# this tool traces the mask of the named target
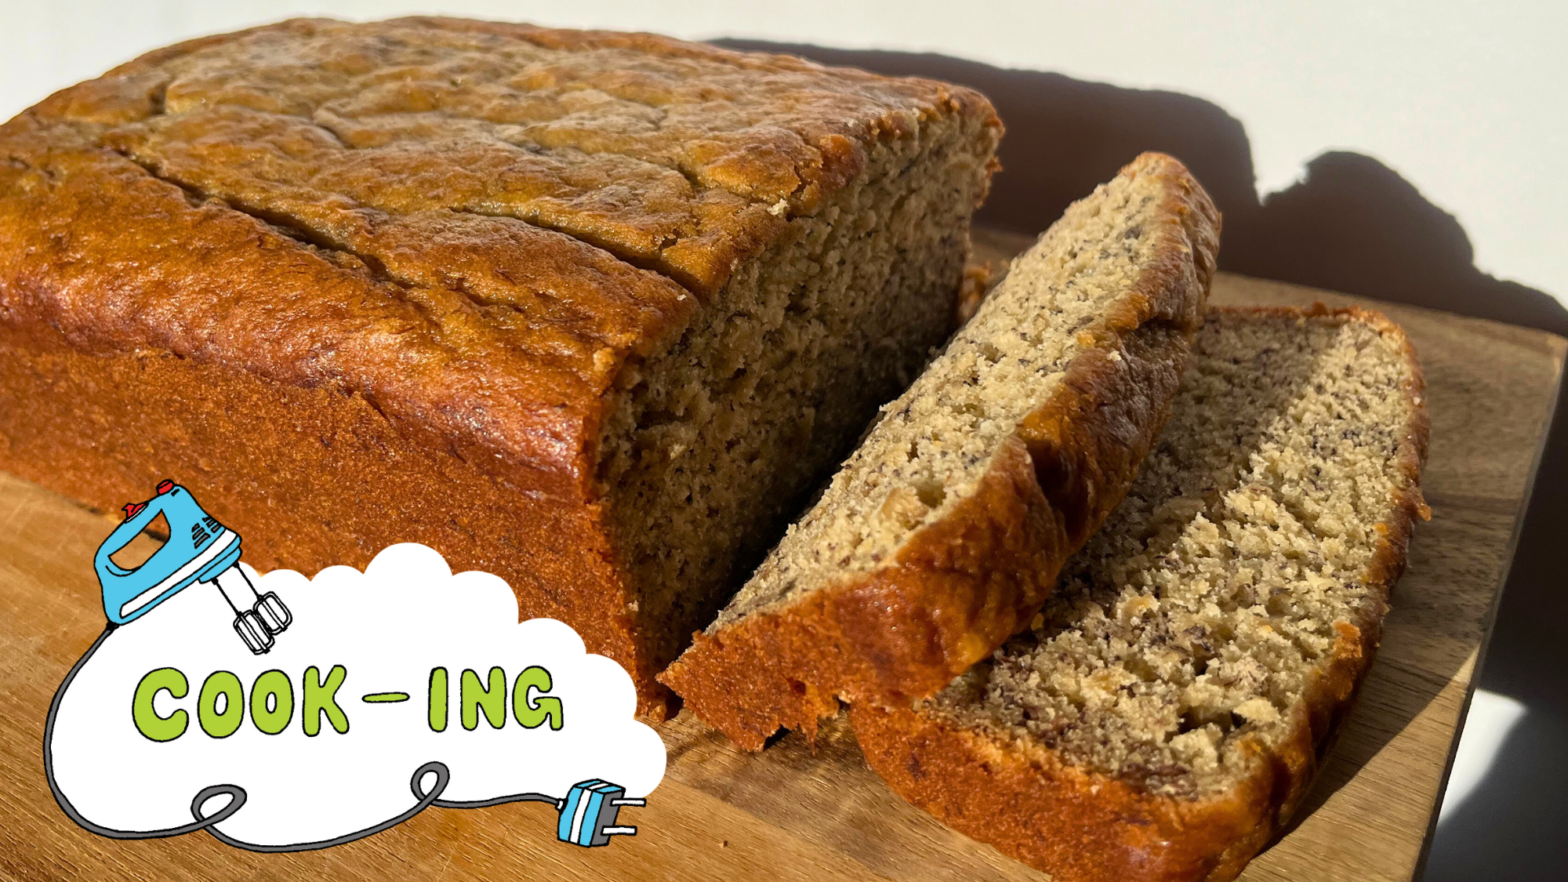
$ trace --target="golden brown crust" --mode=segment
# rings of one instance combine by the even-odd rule
[[[697,634],[692,647],[660,676],[698,716],[747,749],[757,750],[781,727],[814,734],[819,718],[836,713],[839,699],[899,702],[932,694],[1019,630],[1047,599],[1060,567],[1120,501],[1167,418],[1206,298],[1218,246],[1219,217],[1207,196],[1178,161],[1158,154],[1144,154],[1129,167],[1160,176],[1165,186],[1166,213],[1180,229],[1119,310],[1099,323],[1056,394],[1020,424],[1016,443],[1005,448],[978,491],[939,522],[923,529],[902,547],[893,565],[811,593],[795,604],[746,617],[715,634]]]
[[[1338,637],[1329,663],[1316,674],[1295,711],[1289,736],[1273,751],[1248,741],[1253,757],[1252,772],[1236,790],[1193,801],[1154,795],[1122,781],[1067,764],[1039,745],[1008,743],[906,704],[892,709],[864,703],[851,709],[852,726],[869,763],[897,793],[954,828],[1062,880],[1077,882],[1231,880],[1282,829],[1306,793],[1322,759],[1320,751],[1345,715],[1377,649],[1389,591],[1402,572],[1414,518],[1429,516],[1418,487],[1429,434],[1421,371],[1412,347],[1399,328],[1378,313],[1357,309],[1332,310],[1319,304],[1311,309],[1220,309],[1229,312],[1307,317],[1344,316],[1373,324],[1383,335],[1398,335],[1410,366],[1405,392],[1415,404],[1398,456],[1406,482],[1395,490],[1391,513],[1369,571],[1368,583],[1378,588],[1356,622],[1337,622]]]
[[[571,622],[597,649],[633,671],[639,649],[620,605],[622,586],[604,541],[583,550],[544,538],[572,534],[593,542],[592,509],[555,496],[525,493],[486,474],[484,459],[465,458],[404,430],[369,398],[326,387],[306,387],[270,381],[246,370],[150,350],[109,355],[88,355],[60,339],[0,325],[0,414],[20,414],[22,418],[0,420],[0,468],[107,511],[148,496],[158,481],[172,476],[200,488],[202,505],[245,537],[245,560],[263,571],[285,566],[311,574],[333,564],[364,566],[382,547],[399,542],[419,542],[442,550],[454,571],[481,570],[499,575],[514,587],[523,617],[551,617]],[[562,586],[603,586],[603,591],[560,591]]]
[[[290,499],[274,461],[283,439],[315,444],[302,427],[318,423],[392,430],[410,454],[425,449],[476,480],[473,496],[415,494],[416,473],[372,486],[344,474],[337,502],[312,523],[266,517],[210,490],[201,497],[292,568],[364,563],[395,528],[358,517],[385,508],[372,494],[424,499],[440,517],[401,536],[431,536],[455,566],[481,566],[509,578],[527,614],[560,615],[634,674],[643,712],[659,715],[665,694],[626,617],[633,601],[595,478],[602,426],[617,401],[617,378],[674,341],[736,271],[859,174],[878,140],[922,137],[929,122],[952,120],[974,146],[993,145],[1000,125],[985,98],[956,86],[819,67],[796,59],[740,53],[658,37],[437,19],[406,19],[368,24],[301,19],[165,47],[49,98],[0,127],[0,328],[15,405],[0,415],[0,436],[29,437],[0,455],[6,468],[111,511],[174,469],[208,459],[211,486],[255,498]],[[303,411],[265,410],[280,438],[213,437],[222,455],[183,448],[202,420],[222,422],[223,395],[287,398]],[[154,413],[108,379],[132,358],[161,359],[157,385],[186,388],[186,399],[145,391],[189,420]],[[148,428],[140,449],[102,441],[116,424],[84,425],[84,415],[101,412]],[[10,419],[50,394],[65,396],[47,430]],[[73,382],[53,392],[21,365],[56,359]],[[310,540],[323,522],[356,525],[353,539]],[[505,514],[513,529],[494,536],[461,525]],[[85,431],[94,442],[68,462],[51,455]],[[529,500],[539,516],[516,514],[516,500]]]
[[[513,218],[560,232],[677,281],[703,299],[720,290],[738,264],[786,233],[788,217],[811,214],[864,169],[870,148],[880,140],[912,137],[937,116],[963,120],[975,130],[1001,128],[989,101],[971,90],[917,78],[887,78],[856,70],[829,69],[798,58],[738,52],[647,34],[552,30],[528,25],[422,17],[361,24],[315,19],[292,20],[158,50],[50,98],[22,115],[38,124],[71,121],[77,136],[116,153],[163,179],[259,213],[292,219],[327,239],[373,250],[375,234],[362,228],[365,211],[398,214],[432,211]]]

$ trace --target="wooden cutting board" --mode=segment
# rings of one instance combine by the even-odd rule
[[[162,841],[116,842],[94,837],[68,822],[49,795],[41,765],[41,738],[48,702],[67,669],[100,633],[102,616],[91,560],[106,520],[34,485],[0,473],[0,879],[106,879],[600,879],[760,880],[913,879],[1034,880],[1044,876],[944,827],[888,791],[865,765],[845,725],[829,725],[814,750],[789,735],[760,755],[743,755],[686,713],[662,727],[670,758],[668,774],[645,808],[627,811],[639,834],[590,851],[554,841],[554,810],[536,803],[473,811],[433,809],[394,830],[348,846],[300,855],[258,855],[224,847],[203,834]],[[1362,304],[1381,308],[1409,331],[1425,366],[1433,431],[1425,483],[1434,518],[1418,527],[1377,662],[1297,825],[1248,867],[1247,880],[1408,880],[1416,863],[1463,703],[1487,612],[1504,567],[1563,362],[1565,341],[1542,332],[1224,274],[1216,282],[1212,300],[1225,304]],[[978,251],[998,264],[1028,240],[989,235]]]

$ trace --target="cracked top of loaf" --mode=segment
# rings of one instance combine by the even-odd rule
[[[52,96],[0,129],[0,321],[55,335],[86,351],[170,354],[231,365],[281,382],[333,386],[363,396],[394,418],[439,432],[462,448],[542,471],[543,484],[578,485],[593,472],[594,438],[620,368],[668,343],[741,265],[787,234],[789,218],[812,214],[861,171],[877,139],[916,138],[935,117],[957,118],[976,131],[1000,125],[983,96],[945,84],[822,67],[789,57],[739,53],[650,35],[549,30],[530,26],[416,17],[369,24],[298,20],[169,46]]]

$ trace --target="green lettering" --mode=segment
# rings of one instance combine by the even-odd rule
[[[307,736],[314,737],[321,731],[320,716],[325,713],[333,729],[340,734],[348,733],[349,727],[348,719],[336,700],[336,693],[346,680],[346,668],[340,665],[333,665],[325,681],[320,680],[320,670],[314,665],[306,669],[303,681],[303,703],[301,719],[303,731]]]
[[[188,713],[182,709],[177,709],[168,717],[159,716],[153,706],[158,692],[167,690],[175,700],[188,695],[188,680],[178,669],[165,667],[150,672],[143,677],[136,688],[133,699],[133,719],[137,729],[144,737],[156,742],[172,741],[184,733],[188,725]]]
[[[275,735],[286,729],[292,717],[294,700],[291,682],[286,674],[276,669],[261,673],[253,683],[250,698],[250,713],[253,724],[264,734]]]
[[[198,715],[200,726],[209,736],[221,739],[232,735],[242,723],[245,715],[243,688],[239,678],[231,672],[219,671],[209,676],[204,683],[198,701]],[[217,709],[217,702],[220,696],[227,702],[221,714]]]
[[[428,712],[429,726],[433,732],[443,732],[447,726],[448,702],[448,676],[445,667],[432,668],[429,685]]]
[[[561,700],[556,697],[533,697],[531,690],[547,692],[552,688],[552,678],[547,670],[538,666],[531,666],[523,671],[515,682],[512,695],[513,713],[518,723],[528,729],[537,728],[548,719],[551,730],[560,730],[564,724],[564,714]]]
[[[482,687],[477,674],[472,669],[466,669],[462,672],[460,689],[462,726],[468,730],[474,730],[478,724],[478,711],[482,706],[486,718],[493,728],[501,729],[505,721],[505,702],[506,688],[504,671],[498,667],[491,667],[488,687]]]

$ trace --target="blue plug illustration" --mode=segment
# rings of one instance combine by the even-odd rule
[[[110,622],[119,626],[135,620],[185,588],[196,583],[215,583],[236,614],[233,627],[253,654],[265,654],[292,621],[292,615],[275,592],[259,595],[238,565],[241,554],[241,537],[205,512],[186,488],[166,479],[157,485],[155,497],[145,502],[130,503],[124,507],[125,519],[98,548],[94,561],[102,592],[104,610]],[[166,543],[142,564],[133,568],[121,567],[111,559],[161,514],[168,521],[170,535]]]
[[[617,835],[636,835],[636,828],[616,826],[620,806],[646,806],[646,800],[624,798],[624,788],[601,780],[595,779],[574,785],[563,802],[558,823],[558,840],[586,847],[607,845],[611,837]]]

